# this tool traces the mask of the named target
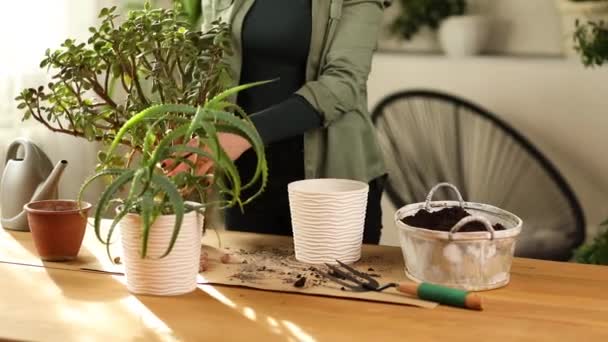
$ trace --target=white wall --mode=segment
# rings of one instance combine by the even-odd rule
[[[486,52],[495,54],[538,55],[560,55],[562,51],[561,19],[556,5],[558,0],[468,0],[469,12],[482,14],[488,16],[491,20],[490,28],[491,32]],[[405,42],[394,39],[385,28],[380,46],[386,49],[406,49],[410,51],[440,51],[436,41],[432,41],[433,34],[428,32],[423,33],[409,42]],[[385,16],[385,26],[390,23],[395,12],[399,11],[398,1],[394,1],[394,5],[389,8]]]
[[[495,113],[531,140],[558,168],[572,187],[581,202],[591,229],[608,216],[608,163],[605,153],[608,148],[608,68],[591,70],[583,68],[578,61],[554,58],[477,57],[464,59],[450,59],[441,55],[427,56],[417,56],[402,54],[377,53],[374,59],[373,68],[369,81],[369,100],[371,108],[387,94],[403,89],[424,88],[445,91],[468,99]],[[382,243],[396,244],[392,220],[393,210],[386,207],[384,218],[386,228]]]

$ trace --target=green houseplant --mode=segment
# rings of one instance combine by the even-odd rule
[[[399,10],[390,26],[391,32],[406,40],[411,40],[423,30],[430,29],[433,33],[437,30],[439,46],[449,56],[460,57],[478,54],[484,49],[488,34],[488,21],[484,16],[477,14],[467,14],[467,0],[403,0],[399,2]]]
[[[101,142],[110,147],[100,152],[97,173],[86,180],[80,194],[95,180],[107,181],[107,186],[99,198],[94,216],[95,234],[108,248],[115,228],[121,221],[123,249],[128,288],[135,293],[170,295],[188,292],[195,288],[200,253],[201,215],[205,207],[210,204],[207,196],[211,190],[220,193],[220,206],[244,205],[262,192],[267,180],[267,170],[263,144],[257,132],[243,111],[229,100],[238,92],[265,82],[232,87],[234,82],[225,58],[231,51],[229,26],[218,22],[206,33],[191,29],[191,21],[177,1],[174,9],[151,8],[148,2],[143,9],[131,11],[121,24],[117,24],[115,8],[104,8],[100,14],[101,22],[97,28],[90,28],[91,35],[87,43],[78,43],[68,38],[56,52],[48,50],[40,65],[54,71],[53,81],[46,86],[26,89],[18,96],[19,108],[24,110],[24,119],[32,118],[54,131]],[[246,182],[241,180],[237,169],[220,144],[218,137],[223,134],[237,135],[248,141],[257,155],[258,163],[254,177]],[[213,174],[197,174],[194,164],[196,158],[213,161]],[[116,204],[115,217],[106,233],[102,232],[102,215]],[[173,174],[162,167],[163,163],[189,165],[189,171]],[[259,187],[250,198],[242,199],[240,191],[255,186]],[[118,89],[111,92],[112,79],[116,81]]]
[[[583,64],[588,67],[601,66],[608,61],[608,22],[601,21],[597,22],[590,21],[584,24],[578,21],[576,23],[576,29],[573,36],[575,50],[580,54]]]
[[[598,22],[608,20],[608,0],[558,0],[556,3],[561,14],[562,18],[563,51],[567,57],[577,57],[577,52],[572,41],[572,36],[577,29],[576,24],[578,22],[587,21]]]
[[[391,31],[404,39],[409,40],[425,26],[437,31],[441,22],[445,19],[451,16],[464,14],[466,10],[466,0],[400,0],[398,4],[400,8],[398,15],[394,18],[390,26]]]
[[[599,67],[608,62],[608,23],[603,21],[590,21],[584,24],[577,21],[575,31],[573,37],[575,50],[580,54],[582,63],[587,67]],[[575,254],[575,261],[584,263],[608,265],[608,219],[601,224],[602,229],[599,233],[591,242],[580,247]]]

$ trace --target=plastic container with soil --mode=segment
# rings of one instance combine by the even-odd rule
[[[398,228],[401,247],[405,261],[406,276],[414,281],[431,283],[473,291],[487,290],[505,286],[510,281],[510,271],[517,237],[521,232],[522,220],[512,213],[487,204],[464,201],[457,188],[450,183],[441,183],[432,188],[425,201],[404,206],[395,213],[395,220]],[[458,195],[458,201],[431,201],[434,194],[440,187],[449,187]]]

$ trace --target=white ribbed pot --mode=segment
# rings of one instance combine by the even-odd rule
[[[166,251],[172,235],[176,215],[167,215],[159,216],[150,228],[147,254],[146,258],[141,259],[142,237],[142,229],[141,216],[134,214],[128,214],[120,222],[123,257],[128,290],[135,294],[167,296],[181,295],[195,290],[197,286],[197,276],[199,271],[203,218],[199,213],[192,211],[184,215],[181,228],[175,244],[170,254],[164,258],[160,258]]]
[[[442,49],[447,56],[454,57],[462,57],[476,55],[482,52],[486,46],[489,35],[489,23],[486,17],[479,15],[464,15],[460,16],[452,16],[442,21],[439,28],[439,41]]]
[[[583,23],[587,21],[604,21],[608,22],[608,0],[604,1],[583,1],[577,2],[569,0],[557,0],[557,6],[562,16],[562,41],[564,54],[568,57],[577,57],[578,54],[574,48],[573,34],[575,30],[575,23],[577,19]]]

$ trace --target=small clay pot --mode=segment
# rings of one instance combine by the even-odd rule
[[[42,260],[49,261],[65,261],[74,260],[78,254],[84,237],[87,220],[87,214],[92,204],[85,202],[81,202],[79,207],[78,202],[73,200],[45,200],[27,203],[24,207],[27,213],[30,228],[37,252]]]

